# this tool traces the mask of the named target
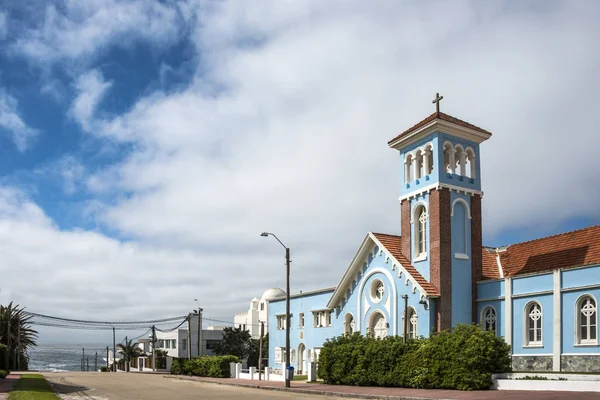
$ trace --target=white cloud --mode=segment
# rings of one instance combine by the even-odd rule
[[[179,37],[182,26],[180,16],[177,7],[169,3],[158,2],[151,0],[91,0],[83,2],[66,0],[53,1],[44,8],[42,26],[26,30],[12,46],[14,51],[41,62],[49,62],[68,59],[78,60],[84,57],[91,57],[112,44],[126,47],[138,40],[142,40],[161,45],[171,43]]]
[[[76,90],[77,94],[74,100],[70,111],[72,116],[81,126],[84,130],[88,131],[92,129],[90,123],[97,106],[102,99],[106,92],[111,86],[111,82],[105,82],[101,71],[97,70],[91,70],[79,76],[76,85]]]
[[[0,131],[3,129],[10,133],[13,141],[18,150],[22,152],[26,150],[30,145],[32,141],[38,134],[37,130],[28,126],[23,120],[18,110],[18,103],[16,99],[0,87]]]
[[[202,3],[195,13],[200,20],[192,36],[202,63],[190,88],[170,94],[154,92],[136,102],[127,113],[109,119],[95,111],[109,85],[96,69],[81,76],[71,114],[86,129],[106,140],[133,144],[126,158],[82,180],[104,200],[107,193],[115,194],[115,202],[90,201],[89,212],[100,218],[105,228],[133,241],[125,242],[92,232],[70,231],[29,223],[0,241],[11,250],[9,266],[22,266],[30,273],[55,267],[56,275],[34,292],[23,279],[12,288],[31,308],[66,309],[75,316],[91,309],[99,315],[144,316],[170,315],[172,310],[193,306],[192,298],[200,298],[208,314],[226,319],[269,286],[284,286],[283,251],[275,241],[258,236],[264,230],[274,231],[292,250],[292,291],[313,289],[336,284],[367,231],[400,232],[398,190],[401,162],[386,141],[434,111],[430,101],[437,91],[444,95],[442,110],[492,131],[494,136],[481,146],[484,188],[484,233],[488,244],[501,229],[534,229],[542,224],[558,223],[574,216],[599,217],[596,200],[600,194],[594,183],[600,163],[595,154],[597,135],[593,132],[600,54],[594,41],[598,34],[595,3],[556,3],[541,10],[524,10],[477,2],[445,2],[432,5],[392,2],[378,8],[364,2],[317,2],[225,3]],[[73,292],[49,296],[58,287],[74,287]],[[7,216],[0,223],[15,223]],[[67,56],[86,53],[73,50]],[[27,246],[37,246],[34,255]]]

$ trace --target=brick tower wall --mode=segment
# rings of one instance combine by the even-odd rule
[[[430,244],[430,275],[431,283],[440,289],[440,298],[436,300],[436,311],[437,329],[440,330],[450,329],[452,324],[452,293],[451,222],[451,214],[450,191],[444,188],[442,189],[434,190],[430,193],[429,202]]]

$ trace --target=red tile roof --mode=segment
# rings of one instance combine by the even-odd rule
[[[404,268],[430,296],[440,296],[439,289],[429,282],[412,266],[407,258],[401,253],[401,236],[377,233],[372,233],[379,241]]]
[[[532,273],[544,272],[559,269],[590,265],[600,264],[600,225],[577,230],[508,246],[506,252],[501,252],[501,261],[503,272],[506,277]]]
[[[388,142],[388,145],[395,141],[401,137],[410,133],[422,127],[435,120],[436,118],[441,120],[459,125],[466,128],[472,129],[485,134],[491,135],[490,132],[469,123],[444,113],[440,112],[438,116],[435,112],[412,127],[398,135]]]
[[[483,279],[499,279],[499,271],[497,263],[496,254],[496,248],[486,248],[485,246],[482,250],[482,273]]]

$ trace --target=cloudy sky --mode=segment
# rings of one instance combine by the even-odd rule
[[[335,286],[368,230],[400,234],[398,195],[401,167],[398,155],[386,141],[434,111],[431,101],[437,91],[444,96],[441,110],[494,132],[481,148],[485,245],[503,245],[600,223],[598,129],[595,123],[600,104],[599,4],[594,1],[426,1],[253,1],[59,0],[46,2],[11,0],[0,3],[0,303],[10,299],[37,312],[74,318],[121,320],[158,318],[187,314],[199,299],[207,316],[228,321],[268,287],[285,287],[283,248],[273,239],[258,236],[264,230],[275,232],[292,251],[292,291]],[[78,334],[42,329],[43,341]]]

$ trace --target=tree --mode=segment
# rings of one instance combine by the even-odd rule
[[[15,307],[12,302],[5,306],[0,305],[0,342],[6,345],[7,349],[4,353],[4,357],[0,362],[0,368],[17,370],[16,369],[26,370],[28,362],[27,350],[35,346],[38,334],[38,332],[31,328],[31,322],[32,316],[30,315],[17,305]]]
[[[249,332],[240,328],[234,328],[228,327],[223,329],[223,337],[220,343],[215,346],[214,351],[216,355],[232,355],[237,357],[240,359],[245,359],[250,354],[251,344],[251,337]]]
[[[143,355],[143,350],[137,345],[140,343],[133,344],[133,339],[130,340],[126,341],[125,340],[125,344],[119,344],[117,352],[123,355],[125,363],[125,370],[129,373],[129,360],[133,359]]]
[[[259,366],[260,341],[260,339],[251,339],[250,351],[248,357],[248,366]],[[268,349],[269,347],[269,343],[268,332],[263,338],[262,355],[263,359],[268,359],[269,355]]]

